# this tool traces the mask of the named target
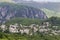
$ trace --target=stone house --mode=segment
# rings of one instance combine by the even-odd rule
[[[0,27],[2,30],[3,33],[6,29],[7,31],[7,26],[3,24],[0,26]]]
[[[22,29],[21,27],[19,32],[22,34],[24,34],[24,33],[28,35],[30,34],[31,28],[27,26],[24,26]]]
[[[50,23],[48,22],[43,22],[43,25],[47,27],[51,26],[50,25]]]
[[[16,25],[10,25],[9,30],[9,32],[14,33],[18,33],[19,32],[19,28],[18,24],[14,24]]]
[[[32,33],[36,33],[38,31],[39,27],[39,25],[33,24],[32,24],[28,27],[32,27],[31,28]]]

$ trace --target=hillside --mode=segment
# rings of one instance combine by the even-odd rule
[[[25,5],[32,7],[38,8],[39,10],[39,8],[42,9],[44,8],[55,11],[60,12],[60,2],[39,2],[41,3],[37,2],[31,1],[19,0],[0,0],[1,3],[1,1],[4,2],[8,2],[12,3],[10,2],[15,3]]]
[[[25,18],[12,18],[12,19],[6,22],[5,24],[8,25],[17,23],[20,24],[27,25],[27,26],[32,24],[36,24],[40,25],[43,21],[44,20],[37,19]]]
[[[9,33],[5,34],[7,33],[1,33],[0,31],[0,40],[60,40],[60,36],[58,35],[59,36],[55,35],[51,36],[52,35],[45,35],[39,34],[31,36],[18,34],[7,34]]]
[[[43,9],[44,8],[55,11],[60,12],[60,2],[42,2],[38,3],[40,2],[28,1],[22,1],[20,0],[16,1],[14,0],[14,2],[20,4],[29,6],[34,7],[40,9],[38,8]]]
[[[46,3],[42,3],[32,2],[28,3],[30,2],[26,3],[21,3],[21,4],[30,6],[40,9],[38,8],[43,9],[44,8],[55,11],[60,12],[60,3],[54,3],[50,2]]]
[[[34,19],[35,18],[42,19],[46,19],[48,17],[46,15],[42,10],[35,8],[23,5],[20,5],[12,3],[0,3],[0,24],[1,22],[5,23],[6,20],[10,20],[11,18],[20,17],[26,18],[30,18]]]
[[[0,0],[0,2],[14,2],[11,0]]]
[[[49,19],[51,17],[53,16],[56,17],[60,17],[60,12],[58,12],[51,10],[44,8],[41,10],[44,11]]]

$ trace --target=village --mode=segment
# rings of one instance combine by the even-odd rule
[[[60,35],[60,30],[56,30],[57,28],[58,26],[51,26],[54,28],[56,28],[54,31],[52,28],[50,28],[51,24],[49,22],[45,22],[41,25],[32,24],[29,26],[21,25],[23,24],[18,25],[18,23],[15,23],[13,26],[12,23],[9,27],[3,24],[0,26],[0,28],[2,31],[3,32],[4,32],[8,29],[9,32],[12,33],[19,33],[24,34],[24,33],[28,35],[32,35],[38,32],[44,34],[54,35],[52,34],[56,35]]]

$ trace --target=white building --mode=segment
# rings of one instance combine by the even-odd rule
[[[18,30],[19,26],[16,24],[14,25],[10,25],[9,30],[9,32],[14,33],[18,33],[19,31]]]
[[[29,31],[31,30],[28,29],[24,29],[24,33],[28,34],[29,36]]]
[[[7,26],[3,24],[0,26],[0,27],[2,30],[3,33],[7,28]]]
[[[42,24],[46,26],[46,27],[50,26],[50,23],[49,22],[45,22]]]

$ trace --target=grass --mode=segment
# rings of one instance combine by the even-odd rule
[[[9,39],[5,37],[1,38],[0,36],[0,40],[7,40]]]
[[[60,12],[53,11],[45,8],[43,9],[42,9],[46,14],[48,18],[53,17],[51,16],[60,17]]]
[[[14,34],[2,33],[3,36],[2,39],[0,35],[0,40],[60,40],[60,36],[59,35],[57,36],[53,35],[53,36],[48,35],[44,35],[40,34],[30,36],[25,34],[21,35],[22,34]]]

